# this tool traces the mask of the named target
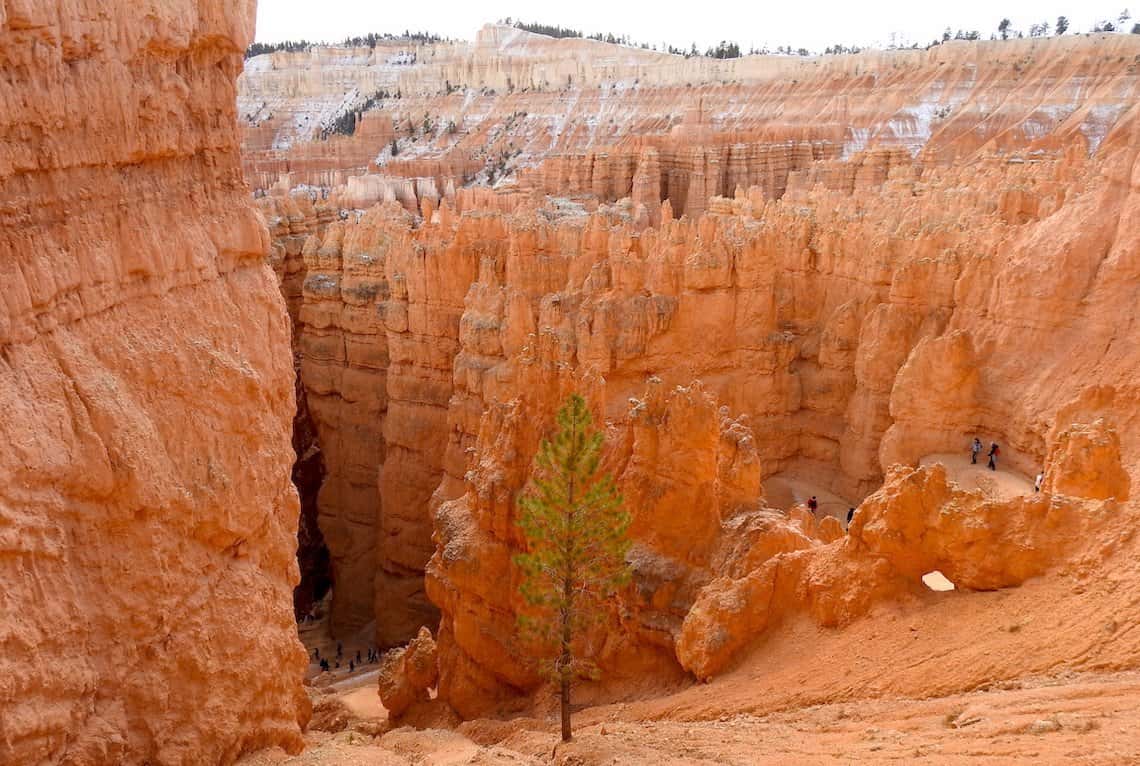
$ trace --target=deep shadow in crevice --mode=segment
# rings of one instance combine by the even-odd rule
[[[301,621],[332,588],[332,574],[330,554],[318,522],[317,496],[325,477],[326,471],[316,433],[308,412],[305,394],[297,378],[297,412],[294,419],[293,444],[296,457],[292,472],[292,479],[300,498],[297,557],[300,570],[300,581],[294,590],[294,608],[296,620]]]

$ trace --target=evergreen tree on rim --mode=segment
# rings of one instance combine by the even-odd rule
[[[583,397],[574,393],[556,415],[558,430],[551,440],[544,440],[535,459],[535,473],[528,491],[520,497],[517,523],[525,537],[528,550],[513,559],[525,577],[519,591],[533,611],[519,617],[520,627],[542,647],[545,673],[560,686],[562,741],[570,741],[570,690],[573,679],[598,677],[598,668],[585,654],[582,640],[586,629],[605,615],[605,601],[631,578],[625,559],[630,544],[627,535],[631,520],[611,475],[598,473],[604,437],[593,425],[591,414]]]

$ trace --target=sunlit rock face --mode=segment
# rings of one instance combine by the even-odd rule
[[[1134,302],[1140,259],[1136,57],[1140,40],[1114,37],[952,44],[923,51],[803,60],[773,58],[655,68],[632,54],[602,86],[528,84],[514,70],[510,93],[457,77],[439,95],[426,68],[407,64],[396,82],[403,92],[361,118],[401,124],[394,158],[365,133],[330,139],[329,146],[373,146],[377,160],[361,166],[327,160],[348,182],[310,205],[315,217],[344,214],[311,247],[373,253],[387,286],[367,301],[373,354],[386,343],[384,450],[374,475],[373,576],[340,583],[360,605],[371,595],[379,637],[407,641],[439,614],[440,693],[464,715],[477,714],[537,688],[539,674],[518,659],[515,502],[558,405],[573,389],[585,393],[609,438],[607,459],[634,512],[634,584],[619,600],[601,642],[602,663],[618,685],[661,674],[710,676],[725,670],[751,641],[789,615],[808,615],[823,625],[845,625],[884,600],[909,598],[935,568],[966,589],[1010,588],[1070,560],[1069,536],[1098,538],[1100,516],[1129,501],[1138,455],[1136,360],[1118,309]],[[1001,469],[1046,480],[1039,499],[976,495],[925,464],[931,454],[961,454],[975,435],[1002,445]],[[793,474],[862,508],[850,536],[843,522],[773,507],[763,488],[777,474]],[[278,54],[247,69],[243,99],[298,63],[290,54]],[[517,43],[570,51],[575,44],[506,35],[496,45],[505,72]],[[357,298],[330,291],[303,295],[299,314],[324,302],[343,313]],[[288,177],[259,165],[273,191],[266,205],[288,205]],[[435,126],[456,121],[456,133],[407,129],[408,118],[426,111]],[[913,525],[936,527],[937,550],[918,544]],[[357,416],[346,402],[343,416],[376,425],[367,403]],[[315,151],[321,139],[295,135],[297,151]],[[1033,541],[1028,551],[1013,550],[1019,534]],[[252,146],[247,163],[266,159]]]
[[[294,630],[291,593],[296,580],[297,494],[290,481],[293,379],[286,308],[265,259],[270,241],[242,179],[234,102],[243,51],[253,32],[253,1],[20,2],[0,8],[0,123],[0,405],[0,625],[0,763],[229,763],[244,751],[275,745],[297,750],[309,708],[300,683],[305,657]]]

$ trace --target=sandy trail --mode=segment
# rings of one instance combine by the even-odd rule
[[[830,515],[845,523],[848,509],[857,504],[828,491],[806,478],[788,473],[779,473],[768,477],[763,483],[765,501],[768,506],[787,511],[797,505],[806,506],[811,496],[815,495],[820,506],[816,514],[817,518]]]
[[[728,713],[703,721],[665,720],[629,721],[614,710],[601,721],[577,724],[574,743],[558,746],[554,764],[652,766],[663,764],[728,764],[732,765],[870,763],[931,764],[1133,764],[1140,761],[1140,672],[1105,674],[1069,674],[1059,677],[1026,679],[988,689],[928,699],[879,699],[827,704],[762,715]],[[374,739],[349,730],[335,735],[311,732],[307,752],[292,758],[278,752],[261,753],[246,760],[244,766],[361,764],[365,766],[549,764],[557,742],[554,723],[530,719],[510,722],[477,721],[462,725],[459,731],[397,729]]]
[[[980,456],[978,465],[971,465],[968,455],[952,453],[936,453],[920,458],[919,465],[941,463],[946,466],[949,478],[964,489],[978,489],[995,499],[1006,499],[1033,491],[1032,479],[999,464],[997,471],[990,471],[986,466],[984,453]],[[783,472],[768,477],[763,484],[766,505],[786,511],[796,506],[806,506],[811,496],[815,495],[819,504],[818,518],[829,515],[845,522],[848,509],[858,504],[829,491],[808,477],[789,472]]]
[[[980,454],[977,465],[972,465],[967,454],[935,453],[924,457],[918,462],[922,466],[940,462],[946,467],[948,478],[964,489],[978,489],[995,499],[1003,500],[1033,492],[1033,482],[1031,478],[1002,466],[1000,462],[995,472],[987,468],[985,453]]]
[[[329,659],[332,668],[328,673],[331,683],[339,688],[352,688],[351,684],[354,679],[371,675],[374,689],[378,662],[367,663],[368,649],[374,645],[367,639],[374,633],[374,625],[370,623],[354,635],[341,641],[342,655],[337,668],[337,649],[338,641],[331,637],[328,622],[327,609],[323,609],[318,619],[298,623],[298,636],[308,655],[309,663],[306,669],[305,679],[314,679],[322,673],[318,660],[314,654],[314,649],[319,650],[321,658]],[[360,665],[355,662],[358,651],[362,661]],[[355,666],[351,671],[350,662]]]

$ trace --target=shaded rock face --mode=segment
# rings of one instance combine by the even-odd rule
[[[393,650],[384,656],[379,670],[378,691],[382,703],[392,720],[398,721],[413,705],[427,703],[430,699],[430,691],[438,682],[438,661],[436,645],[428,628],[421,628],[416,636],[403,647]]]
[[[288,316],[265,259],[270,242],[241,177],[234,106],[242,50],[253,34],[254,3],[168,0],[148,4],[17,2],[0,11],[1,122],[0,157],[0,421],[0,610],[3,626],[0,639],[0,763],[230,763],[244,751],[275,745],[298,750],[309,707],[300,683],[306,656],[296,637],[290,600],[296,580],[297,494],[290,480],[290,431],[294,402]]]
[[[416,149],[417,165],[385,164],[385,176],[365,176],[315,202],[278,195],[263,204],[309,210],[289,227],[314,227],[297,268],[283,255],[281,274],[306,273],[297,306],[303,375],[314,375],[310,398],[330,397],[327,431],[349,457],[374,450],[378,422],[384,444],[352,479],[367,504],[330,495],[321,519],[352,518],[359,528],[329,540],[354,621],[375,615],[382,644],[406,640],[438,616],[439,693],[463,715],[475,715],[537,687],[539,676],[518,659],[515,503],[554,411],[572,390],[584,392],[608,437],[607,464],[632,504],[634,582],[597,638],[603,664],[618,683],[651,675],[718,674],[757,635],[791,614],[808,614],[823,625],[842,625],[883,600],[912,597],[922,574],[936,567],[966,588],[1007,588],[1062,563],[1072,552],[1049,535],[1102,534],[1092,521],[1112,502],[1127,503],[1140,452],[1134,353],[1124,347],[1116,307],[1132,304],[1140,268],[1137,118],[1133,40],[946,46],[942,50],[819,62],[801,85],[757,71],[743,84],[682,88],[667,79],[623,95],[631,123],[592,131],[606,91],[547,95],[551,111],[575,104],[556,134],[506,115],[541,106],[543,93],[496,95],[485,126]],[[974,434],[1002,444],[1003,464],[1032,476],[1045,467],[1047,497],[991,506],[928,472],[892,473],[933,453],[963,451]],[[763,482],[783,471],[810,477],[819,487],[868,506],[862,534],[848,537],[841,523],[765,508]],[[501,194],[461,187],[450,171],[413,179],[428,161],[445,163],[463,140],[491,154],[509,137],[534,159]],[[350,280],[353,253],[369,253],[376,294],[360,296]],[[369,386],[351,389],[352,348],[388,361],[368,371]],[[446,103],[409,82],[400,109]],[[1072,88],[1045,88],[1023,61],[1035,62]],[[936,528],[939,549],[924,548],[914,529]],[[844,112],[845,83],[864,93]],[[1010,547],[1017,535],[1033,540],[1028,553]]]
[[[385,647],[406,642],[424,625],[436,626],[439,615],[424,593],[423,569],[434,549],[428,503],[440,481],[447,438],[447,408],[452,390],[452,361],[459,347],[458,329],[464,298],[484,249],[492,247],[501,225],[484,232],[474,218],[464,224],[463,247],[439,239],[431,229],[412,229],[409,215],[396,205],[341,219],[331,204],[301,197],[263,199],[260,204],[275,238],[275,265],[284,294],[296,296],[296,350],[300,385],[327,474],[314,500],[319,527],[329,550],[334,591],[332,629],[339,634],[355,631],[376,619],[376,642]]]
[[[296,388],[297,410],[293,426],[293,446],[296,457],[291,476],[300,498],[300,515],[298,525],[297,558],[300,571],[300,581],[294,590],[294,610],[296,618],[300,620],[313,613],[314,606],[326,596],[332,587],[332,574],[330,553],[320,526],[318,500],[320,489],[326,474],[323,457],[308,410],[305,395],[298,375]]]

